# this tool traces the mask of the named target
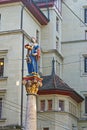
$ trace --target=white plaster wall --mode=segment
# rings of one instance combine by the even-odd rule
[[[41,47],[44,49],[56,49],[56,35],[59,39],[59,50],[58,50],[61,54],[61,20],[57,13],[56,13],[54,9],[49,9],[49,15],[50,21],[47,26],[43,27],[42,28],[42,35],[41,39],[42,43]],[[59,25],[59,32],[56,31],[56,16],[59,17],[59,22],[60,20]]]
[[[63,44],[63,48],[62,49],[64,56],[63,71],[63,80],[80,94],[84,97],[84,93],[85,95],[87,91],[87,74],[85,73],[84,72],[84,60],[83,55],[86,54],[87,54],[87,46],[86,42],[81,42],[73,43],[74,42],[70,43]],[[84,112],[84,101],[82,104],[82,115],[86,114]]]
[[[15,4],[0,5],[1,21],[1,28],[0,28],[1,33],[4,31],[9,32],[7,31],[11,31],[12,32],[0,35],[0,50],[8,50],[8,51],[4,57],[5,59],[5,63],[4,76],[8,76],[7,80],[0,81],[0,89],[6,89],[7,91],[4,98],[6,102],[7,101],[9,101],[9,103],[7,102],[7,105],[5,102],[3,107],[4,108],[2,117],[7,119],[6,120],[5,122],[0,122],[0,126],[14,124],[19,124],[20,126],[20,121],[21,115],[20,117],[21,103],[21,86],[22,78],[21,80],[22,68],[22,50],[23,36],[20,32],[18,33],[13,33],[12,30],[15,30],[20,29],[21,7],[22,9],[21,4],[17,3]],[[31,14],[26,11],[24,11],[23,14],[23,19],[24,17],[23,24],[23,28],[27,34],[31,37],[33,36],[36,37],[36,30],[40,31],[40,25]],[[23,99],[24,103],[23,114],[23,126],[25,122],[26,101],[26,95],[25,88],[23,88],[24,92],[24,96]],[[27,72],[27,67],[25,59],[24,61],[24,73],[26,76]],[[24,38],[24,44],[28,43],[29,41],[29,40],[26,35]],[[23,51],[25,52],[24,59],[26,56],[26,50]],[[19,82],[19,84],[17,87],[16,83]],[[41,31],[40,34],[41,36]],[[10,113],[10,117],[9,115]]]
[[[53,68],[52,61],[54,57],[54,60],[55,60],[55,64],[54,64],[55,72],[58,76],[62,77],[62,59],[60,58],[59,55],[57,55],[56,53],[53,52],[49,52],[49,51],[43,50],[44,53],[43,53],[43,55],[42,55],[42,66],[41,67],[42,67],[42,73],[43,73],[43,75],[49,75],[52,74],[52,68]],[[58,63],[60,63],[58,64]],[[61,64],[59,65],[59,64]]]
[[[73,0],[66,0],[64,1],[68,6],[75,14],[75,15],[66,7],[67,6],[63,4],[63,9],[62,14],[63,14],[62,29],[62,40],[65,41],[80,40],[84,40],[85,38],[85,30],[87,30],[87,27],[80,21],[82,20],[84,23],[84,7],[86,7],[87,5],[87,1],[85,0],[84,1],[80,0],[75,0],[77,1]],[[76,14],[77,16],[77,17],[75,16]],[[79,19],[77,18],[78,16],[79,18]],[[79,20],[80,18],[81,20]]]
[[[84,8],[87,7],[87,1],[85,0],[84,1],[80,0],[66,0],[64,1],[68,6],[77,16],[77,17],[73,14],[63,3],[63,14],[62,31],[62,40],[64,44],[62,44],[62,52],[64,56],[63,69],[63,80],[69,85],[73,88],[80,94],[84,97],[84,96],[87,92],[87,74],[85,73],[84,72],[84,55],[86,55],[87,53],[87,45],[85,39],[85,30],[87,30],[87,28],[81,21],[82,20],[84,23]],[[85,113],[84,102],[83,102],[81,106],[82,106],[81,111],[81,117],[86,117]],[[78,16],[81,20],[80,20],[77,18]]]
[[[8,76],[7,81],[2,80],[3,85],[0,85],[1,90],[2,89],[6,89],[7,91],[5,95],[4,104],[3,109],[4,107],[5,113],[4,118],[6,118],[7,119],[5,123],[9,125],[10,124],[17,124],[19,123],[20,115],[20,100],[21,84],[21,66],[22,68],[21,64],[22,60],[21,58],[22,50],[21,44],[22,42],[22,38],[21,34],[10,34],[8,35],[0,35],[0,45],[2,45],[0,49],[1,50],[6,50],[4,49],[8,50],[8,52],[6,56],[5,63],[5,69],[4,76]],[[16,82],[19,81],[19,85],[17,87]],[[4,84],[5,82],[5,86]],[[9,115],[10,113],[10,117]]]
[[[31,37],[36,37],[36,30],[40,31],[39,32],[39,38],[41,37],[41,25],[40,24],[34,17],[26,8],[26,11],[24,7],[23,14],[23,31],[24,29],[26,33]],[[39,39],[39,45],[40,43],[41,45],[41,39]]]
[[[82,57],[85,53],[86,55],[87,46],[86,42],[84,42],[72,43],[74,42],[70,43],[63,44],[62,49],[64,56],[64,61],[63,65],[64,63],[63,67],[64,71],[63,72],[63,77],[68,84],[69,82],[70,87],[71,86],[80,92],[80,91],[84,91],[86,88],[87,81],[86,80],[86,74],[84,74],[84,65],[85,64],[80,64],[83,62],[84,63],[84,59],[83,61]],[[67,73],[67,77],[66,75]]]
[[[4,31],[13,30],[20,29],[20,26],[21,22],[20,24],[21,14],[21,6],[18,4],[7,4],[5,5],[0,5],[0,12],[1,16],[0,27],[0,31]]]

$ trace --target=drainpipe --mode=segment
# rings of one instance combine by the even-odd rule
[[[49,7],[48,0],[46,0],[46,2],[47,12],[48,20],[49,18]]]
[[[24,74],[24,34],[22,34],[22,64],[21,77],[21,115],[20,119],[21,117],[20,122],[21,128],[23,128],[23,86],[22,81]],[[23,27],[23,10],[25,6],[22,6],[21,13],[21,19],[20,28],[22,31]]]

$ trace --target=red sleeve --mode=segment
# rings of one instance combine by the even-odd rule
[[[37,53],[37,60],[41,59],[40,58],[41,52],[40,48],[38,48]]]

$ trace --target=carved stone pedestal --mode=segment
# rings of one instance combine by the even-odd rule
[[[34,75],[32,76],[28,76],[23,78],[23,83],[25,86],[27,94],[27,103],[26,108],[27,106],[26,113],[25,128],[25,130],[37,130],[37,123],[36,118],[37,120],[36,107],[36,97],[38,90],[38,88],[42,86],[42,80],[38,75]]]

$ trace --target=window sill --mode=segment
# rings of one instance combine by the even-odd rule
[[[87,73],[83,73],[82,72],[81,77],[87,77]]]
[[[87,113],[84,113],[84,116],[87,116]]]
[[[42,113],[45,112],[66,112],[64,111],[53,110],[42,110],[44,111],[39,110],[41,111],[37,111]]]
[[[0,122],[5,122],[6,120],[6,118],[2,118],[1,117]]]
[[[8,77],[0,77],[0,81],[3,80],[7,80]]]

